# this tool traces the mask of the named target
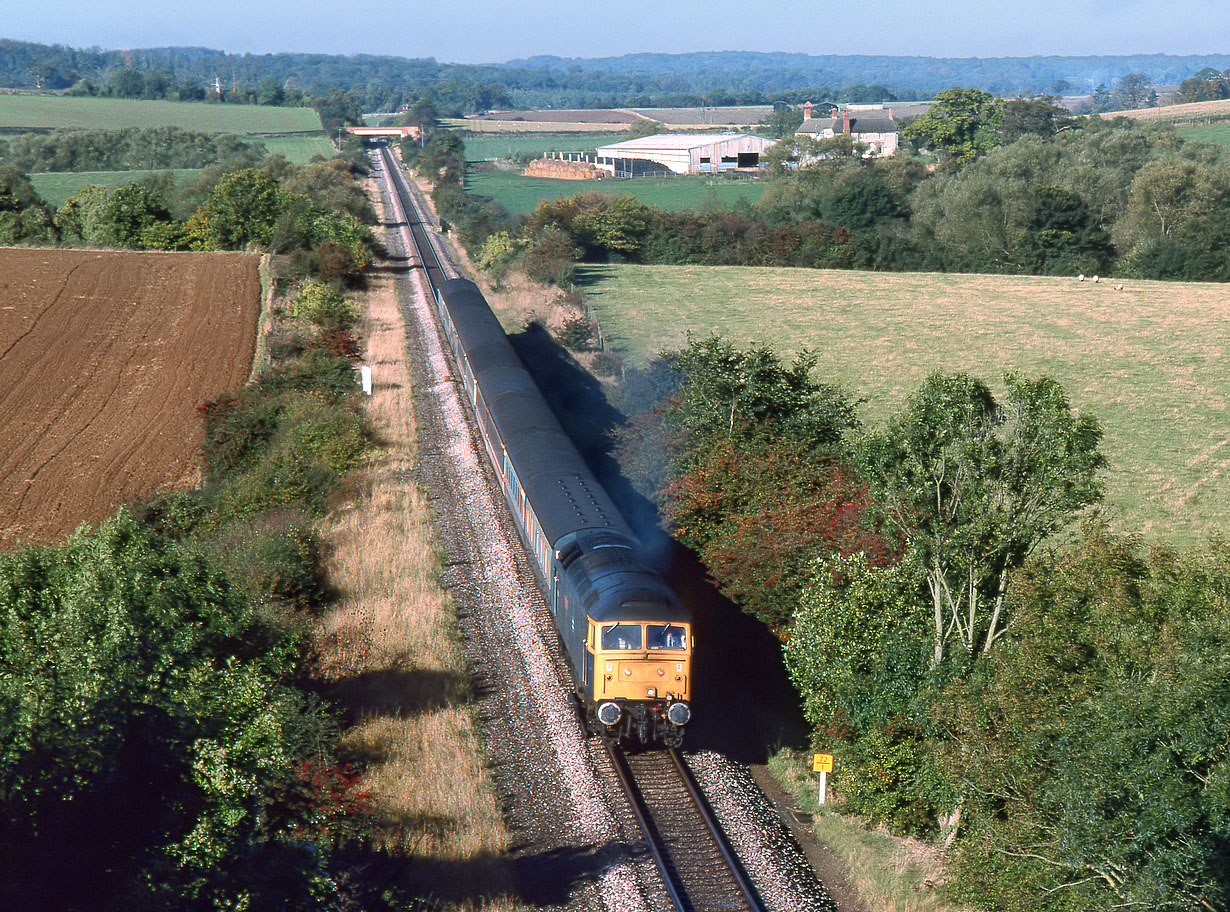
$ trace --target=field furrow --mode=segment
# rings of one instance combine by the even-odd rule
[[[97,522],[122,504],[163,488],[192,486],[199,478],[198,450],[202,434],[194,406],[244,383],[251,368],[261,298],[256,257],[228,254],[182,254],[0,249],[0,480],[0,547],[59,540],[82,522]]]

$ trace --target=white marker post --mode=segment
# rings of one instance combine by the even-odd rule
[[[827,780],[827,774],[833,770],[833,755],[827,754],[815,753],[813,761],[813,772],[819,772],[818,802],[821,806],[825,804]]]
[[[371,367],[367,365],[361,365],[360,370],[361,385],[364,393],[370,396],[372,391],[372,380]]]

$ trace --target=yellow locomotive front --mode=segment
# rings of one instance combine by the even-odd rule
[[[608,736],[616,737],[634,733],[644,744],[659,741],[672,745],[681,742],[683,729],[691,717],[690,701],[692,637],[690,623],[630,620],[603,623],[590,618],[587,648],[593,662],[592,692],[590,696],[596,708],[596,717]]]

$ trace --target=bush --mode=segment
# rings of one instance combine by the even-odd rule
[[[592,347],[595,336],[595,326],[593,322],[583,315],[576,315],[566,319],[556,334],[557,341],[568,349],[575,351],[587,351]]]

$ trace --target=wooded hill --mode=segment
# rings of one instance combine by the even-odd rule
[[[441,63],[431,58],[410,59],[390,56],[289,53],[259,55],[234,54],[203,48],[157,48],[117,51],[72,48],[0,39],[0,86],[66,90],[84,79],[105,85],[120,70],[165,71],[179,82],[212,87],[215,75],[225,73],[233,88],[256,91],[262,83],[306,96],[320,95],[335,87],[351,91],[365,110],[393,110],[428,90],[462,112],[509,106],[601,107],[625,105],[762,103],[804,91],[852,101],[923,98],[956,85],[980,88],[998,95],[1087,93],[1131,73],[1141,73],[1155,84],[1175,84],[1203,68],[1230,69],[1230,55],[1159,55],[993,58],[944,58],[732,52],[677,54],[638,54],[596,59],[537,57],[489,65]]]

